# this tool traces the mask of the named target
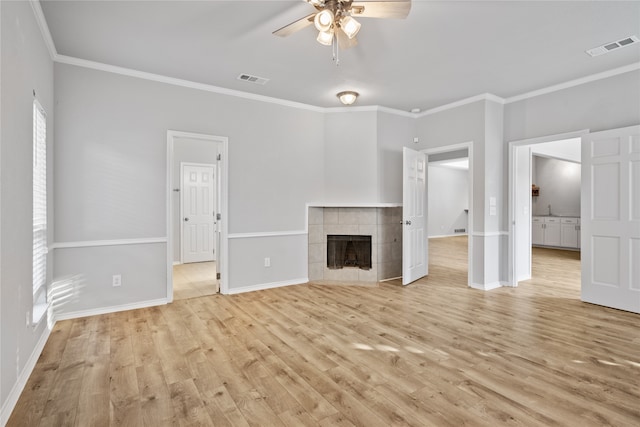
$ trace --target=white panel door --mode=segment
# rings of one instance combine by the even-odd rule
[[[404,147],[403,152],[403,252],[402,256],[403,262],[403,285],[406,285],[428,274],[427,210],[427,156],[423,153]]]
[[[214,261],[214,200],[215,178],[214,165],[194,165],[182,164],[182,234],[183,238],[182,245],[182,259],[183,263]]]
[[[582,301],[634,312],[640,314],[640,126],[630,127],[589,134],[582,138],[582,213],[581,217],[582,275]]]

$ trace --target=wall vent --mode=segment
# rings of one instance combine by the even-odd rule
[[[604,44],[604,45],[587,50],[586,53],[593,57],[608,53],[614,50],[634,44],[640,42],[640,40],[636,35],[630,36],[620,40]]]
[[[465,233],[466,231],[466,229],[465,228],[461,228],[459,229],[454,229],[454,233]]]
[[[253,83],[262,85],[266,84],[269,80],[269,79],[252,75],[246,74],[241,74],[236,78],[239,80]]]

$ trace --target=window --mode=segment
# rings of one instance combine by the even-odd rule
[[[34,304],[33,319],[34,323],[39,321],[46,307],[47,254],[48,250],[47,241],[47,196],[46,145],[46,114],[36,99],[33,105],[33,290]]]

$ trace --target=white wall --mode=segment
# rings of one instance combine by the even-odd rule
[[[416,121],[414,118],[379,111],[377,125],[377,153],[378,163],[377,167],[378,177],[378,197],[377,201],[383,203],[402,203],[402,147],[406,146],[415,149],[413,139],[417,136]]]
[[[56,181],[56,234],[58,242],[76,242],[100,240],[166,237],[166,130],[177,130],[229,137],[229,234],[299,231],[305,229],[305,204],[310,200],[322,200],[324,179],[324,117],[321,113],[200,91],[68,65],[56,64],[55,73],[57,114]],[[65,308],[65,313],[106,307],[105,294],[111,306],[154,301],[166,297],[166,280],[164,274],[166,244],[156,242],[152,257],[145,255],[150,251],[148,243],[110,248],[110,257],[102,257],[103,250],[96,247],[61,249],[56,272],[80,274],[86,279],[82,297]],[[274,282],[287,282],[301,277],[301,267],[296,263],[273,267],[267,272],[263,266],[263,252],[278,253],[284,242],[294,251],[305,253],[307,245],[296,236],[268,237],[238,236],[229,246],[230,269],[229,286],[233,289]],[[122,274],[123,288],[115,292],[111,286],[111,274]],[[241,266],[232,260],[244,260]]]
[[[531,146],[532,153],[537,155],[571,161],[579,163],[581,162],[581,138],[574,138],[570,139],[536,144]]]
[[[32,163],[33,90],[47,114],[49,229],[48,240],[53,241],[53,211],[51,203],[53,199],[53,136],[54,132],[53,83],[53,65],[35,20],[33,10],[28,2],[4,2],[0,3],[0,64],[0,87],[2,92],[0,114],[0,193],[2,198],[0,208],[0,286],[0,326],[0,424],[4,424],[38,356],[48,332],[47,318],[35,327],[26,326],[26,318],[31,316],[32,298]],[[54,255],[50,253],[48,257],[50,268]],[[51,267],[47,276],[51,281]]]
[[[540,187],[540,196],[532,198],[532,209],[533,215],[548,215],[548,206],[551,205],[552,214],[568,216],[580,216],[581,168],[581,164],[556,159],[541,157],[533,155],[533,183]]]
[[[472,190],[474,194],[474,221],[473,230],[482,231],[484,226],[484,219],[483,215],[484,207],[483,201],[484,191],[484,169],[481,161],[484,156],[485,118],[485,101],[479,101],[455,108],[424,116],[417,119],[417,132],[419,139],[419,144],[413,144],[413,148],[419,150],[430,148],[443,147],[473,141],[474,145],[472,161],[474,165],[473,173],[474,183]]]
[[[585,129],[589,129],[593,132],[623,127],[638,124],[640,115],[640,69],[622,74],[512,103],[505,105],[504,122],[504,136],[505,142],[559,134]]]
[[[355,110],[344,113],[331,113],[325,114],[325,148],[324,152],[325,172],[325,194],[328,202],[343,203],[369,203],[376,202],[378,197],[377,138],[377,112],[373,111],[360,112]]]
[[[467,233],[455,233],[454,229],[468,229],[468,214],[463,210],[468,209],[469,171],[446,167],[430,163],[428,169],[428,237],[445,236],[457,234],[461,235]]]
[[[183,162],[193,163],[216,164],[217,146],[211,141],[187,138],[175,138],[174,142],[173,163],[173,176],[172,189],[179,189],[181,186],[181,169],[180,164]],[[178,263],[181,259],[180,247],[181,243],[181,236],[180,229],[182,225],[182,219],[180,215],[180,208],[181,192],[172,192],[172,213],[174,221],[173,228],[173,261]]]

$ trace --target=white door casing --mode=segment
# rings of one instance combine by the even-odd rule
[[[581,189],[582,209],[581,215],[582,279],[581,299],[587,302],[623,310],[640,313],[640,126],[629,127],[588,134],[582,138],[582,185]]]
[[[404,147],[403,152],[403,275],[402,283],[406,285],[428,274],[427,206],[427,154]]]
[[[214,228],[215,232],[214,239],[214,244],[215,250],[214,255],[214,259],[218,260],[217,267],[220,265],[221,246],[222,238],[222,228],[221,224],[222,220],[222,216],[220,207],[222,206],[222,166],[221,153],[218,151],[215,173],[216,190],[215,191],[215,209]],[[217,269],[217,279],[221,278],[220,268]],[[220,287],[218,281],[218,291]]]
[[[531,148],[525,145],[524,147],[513,147],[511,160],[514,170],[514,178],[512,195],[514,204],[513,211],[513,243],[516,253],[530,253],[532,243],[542,243],[544,223],[531,223],[531,208],[532,200],[531,191],[532,171]],[[516,286],[518,281],[531,279],[531,256],[516,256],[514,253],[513,274],[515,281],[511,286]]]
[[[215,185],[215,165],[209,165],[186,163],[181,163],[182,186],[181,190],[182,242],[182,263],[188,263],[210,261],[214,261],[214,215]]]

